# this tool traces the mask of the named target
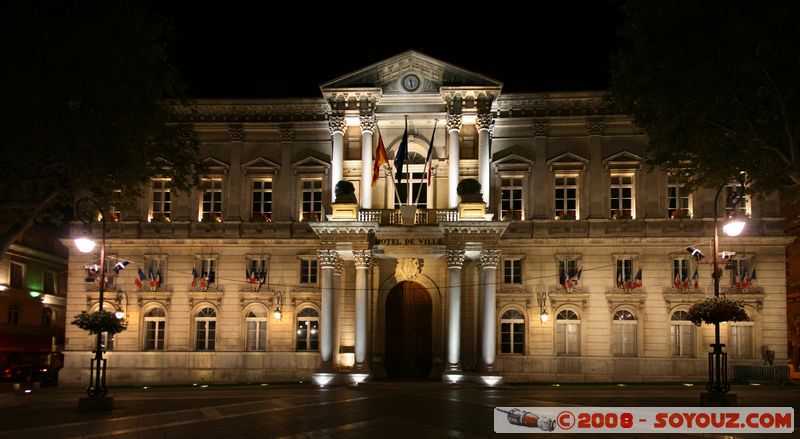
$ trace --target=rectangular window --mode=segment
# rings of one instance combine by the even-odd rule
[[[617,286],[621,288],[621,284],[628,282],[633,281],[633,260],[629,258],[620,258],[616,260],[616,268],[615,275]]]
[[[408,173],[404,172],[399,175],[400,182],[397,186],[398,196],[394,197],[394,205],[395,209],[399,208],[398,199],[403,204],[407,203],[414,203],[415,201],[419,209],[427,209],[427,178],[425,172],[411,172],[411,179],[408,178]]]
[[[10,266],[10,287],[14,288],[21,289],[25,287],[25,264],[20,263],[11,261]]]
[[[166,283],[165,279],[166,269],[166,259],[145,258],[145,266],[143,270],[148,282],[155,282],[157,287],[164,286]]]
[[[741,218],[749,217],[751,212],[750,205],[750,197],[746,195],[739,199],[742,194],[744,189],[738,184],[726,186],[726,202],[725,200],[726,217],[731,217],[735,215]],[[738,203],[735,202],[739,200]]]
[[[268,222],[272,220],[272,180],[254,180],[252,188],[252,219],[258,221],[264,221]]]
[[[247,265],[246,269],[248,276],[252,274],[252,275],[256,280],[263,279],[265,284],[268,273],[268,262],[266,258],[260,257],[253,257],[247,259]]]
[[[628,320],[618,321],[613,321],[612,344],[613,356],[636,356],[636,336],[637,328],[636,321],[626,321]]]
[[[692,214],[691,209],[691,203],[690,194],[684,189],[684,185],[674,182],[670,182],[667,187],[668,191],[667,196],[667,217],[674,219],[686,219],[691,218]]]
[[[627,219],[634,218],[634,209],[633,176],[629,175],[611,174],[610,198],[611,216],[616,219]]]
[[[307,284],[317,284],[317,260],[313,259],[301,259],[300,264],[300,282]]]
[[[165,321],[162,319],[146,319],[146,327],[145,350],[164,350],[164,339]]]
[[[216,320],[199,320],[197,323],[197,329],[196,350],[201,351],[211,351],[215,350],[215,336]]]
[[[573,259],[559,259],[558,262],[558,272],[559,276],[573,277],[577,275],[578,266],[577,265],[577,260]]]
[[[56,276],[55,272],[48,270],[43,270],[43,290],[44,294],[54,295],[57,293]]]
[[[755,265],[750,258],[731,259],[729,266],[732,265],[731,274],[731,286],[738,288],[749,288],[756,276],[755,271]]]
[[[202,179],[202,193],[199,220],[206,222],[213,221],[218,222],[222,222],[222,179]]]
[[[266,331],[267,321],[263,318],[247,318],[247,334],[246,347],[247,351],[266,351]]]
[[[506,323],[501,323],[501,353],[522,354],[524,349],[524,323],[520,322],[508,322]]]
[[[753,358],[753,322],[729,322],[729,351],[732,357],[737,358]]]
[[[556,334],[556,355],[579,355],[579,321],[572,321],[566,320],[564,321],[557,321],[555,326]]]
[[[671,336],[672,356],[677,357],[694,357],[694,325],[688,321],[671,321]]]
[[[509,284],[522,284],[522,271],[521,273],[522,262],[521,258],[507,258],[503,260],[504,278],[504,283]]]
[[[322,220],[322,180],[304,180],[302,183],[302,192],[301,219],[307,221],[318,221]]]
[[[520,178],[501,178],[501,218],[504,220],[515,220],[519,221],[524,219],[523,204],[523,180]]]
[[[673,283],[676,288],[689,288],[692,280],[691,277],[692,273],[690,273],[689,260],[681,258],[673,259],[672,277]]]
[[[198,274],[202,277],[207,279],[209,284],[215,283],[216,275],[216,259],[210,258],[200,258],[199,261],[199,272]]]
[[[152,201],[149,221],[164,222],[168,222],[171,217],[171,179],[156,179],[152,181],[151,194],[151,199]]]
[[[575,175],[556,175],[554,181],[554,217],[561,219],[579,219],[578,198],[578,188],[577,183],[578,177]]]

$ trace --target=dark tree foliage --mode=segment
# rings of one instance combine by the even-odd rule
[[[764,195],[787,188],[796,195],[800,186],[800,152],[798,148],[800,129],[800,2],[717,1],[642,1],[628,0],[622,6],[627,18],[622,32],[626,45],[613,60],[611,93],[615,101],[650,137],[648,161],[685,178],[690,187],[720,185],[731,176],[745,175],[750,191]]]
[[[172,176],[174,188],[186,189],[197,184],[198,144],[192,127],[174,124],[172,98],[178,97],[181,89],[176,70],[170,64],[165,53],[167,31],[163,21],[146,10],[144,3],[133,0],[107,0],[103,1],[5,1],[0,9],[0,131],[0,253],[5,252],[10,244],[34,221],[70,206],[80,196],[91,195],[102,203],[119,205],[140,196],[145,183],[154,175]]]

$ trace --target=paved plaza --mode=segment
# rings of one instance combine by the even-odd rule
[[[115,397],[115,408],[112,412],[77,413],[78,399],[84,396],[81,390],[51,388],[35,389],[29,394],[19,391],[4,395],[8,406],[0,410],[0,439],[21,438],[274,438],[476,438],[496,436],[493,430],[493,408],[500,406],[528,407],[565,406],[698,406],[702,386],[689,387],[681,384],[643,385],[519,385],[488,388],[470,384],[390,381],[369,383],[356,387],[317,388],[308,384],[272,384],[268,385],[150,388],[113,388],[110,394]],[[733,386],[741,406],[794,407],[796,420],[800,402],[800,386]],[[614,435],[584,434],[580,435],[540,434],[535,437],[610,437]],[[742,437],[800,437],[797,431],[793,434],[740,435]],[[659,437],[734,437],[719,435],[673,435]],[[616,437],[634,438],[636,433]]]

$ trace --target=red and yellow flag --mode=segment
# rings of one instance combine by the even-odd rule
[[[375,158],[372,177],[372,186],[375,186],[379,179],[380,173],[380,169],[383,165],[388,164],[388,159],[387,155],[380,131],[378,131],[378,142],[377,147],[375,153]]]

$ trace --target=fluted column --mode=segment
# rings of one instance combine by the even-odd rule
[[[459,182],[459,173],[460,133],[462,122],[462,114],[447,114],[447,129],[449,134],[448,139],[448,159],[449,163],[448,176],[448,208],[454,209],[458,206],[457,186]]]
[[[372,209],[371,201],[372,189],[371,185],[372,163],[372,140],[376,125],[376,116],[360,116],[360,122],[362,134],[361,146],[362,150],[361,155],[362,162],[361,177],[361,192],[360,207],[364,209]]]
[[[484,367],[486,371],[492,371],[496,356],[496,295],[497,267],[500,257],[500,250],[483,250],[480,254],[480,263],[483,273],[482,294],[483,298],[482,335],[482,354]]]
[[[587,122],[587,129],[589,137],[590,159],[588,175],[589,180],[588,187],[588,198],[589,214],[588,219],[608,218],[610,215],[610,206],[608,201],[610,197],[609,188],[605,178],[602,161],[602,137],[606,124],[604,118],[590,118]],[[587,200],[582,195],[581,200]]]
[[[347,127],[344,116],[331,116],[329,119],[329,128],[331,132],[332,140],[331,169],[331,200],[335,200],[335,186],[339,181],[343,179],[343,138]]]
[[[354,250],[353,253],[356,272],[355,285],[355,368],[362,369],[366,367],[367,333],[367,289],[368,269],[370,265],[372,255],[370,250]]]
[[[491,131],[493,127],[494,121],[490,113],[478,114],[476,121],[476,127],[478,131],[479,179],[482,189],[483,200],[485,204],[489,205],[490,195],[490,164],[491,160],[490,155],[490,143]]]
[[[320,354],[323,367],[332,366],[332,344],[333,314],[333,283],[334,271],[337,265],[338,259],[338,255],[336,250],[317,250],[318,261],[321,272],[321,304],[320,327]]]
[[[339,360],[337,353],[340,352],[341,336],[341,308],[343,292],[342,289],[342,279],[344,271],[344,261],[338,257],[336,266],[333,270],[334,274],[333,278],[334,282],[332,302],[333,304],[332,323],[332,353],[333,363],[337,364]]]
[[[448,370],[460,370],[460,324],[461,302],[461,278],[462,270],[465,254],[464,250],[447,250],[448,280],[448,351],[447,349]]]

